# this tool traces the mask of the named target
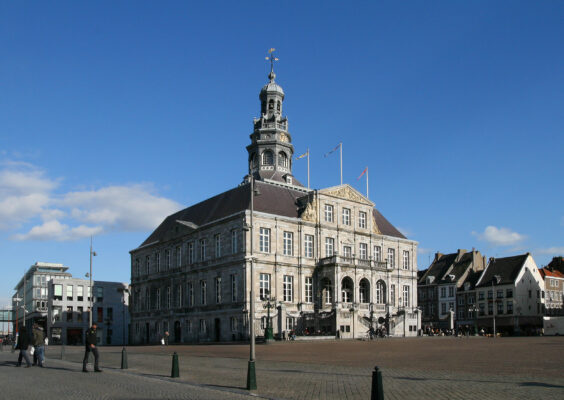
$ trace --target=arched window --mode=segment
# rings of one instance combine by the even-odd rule
[[[370,301],[370,285],[367,279],[363,278],[360,282],[359,287],[359,291],[360,303],[369,303]]]
[[[279,101],[277,101],[277,111],[280,112],[281,110],[281,102]]]
[[[288,158],[285,152],[279,152],[278,157],[278,165],[284,168],[288,168]]]
[[[324,278],[321,283],[322,289],[322,303],[325,304],[331,304],[332,302],[332,288],[330,279]]]
[[[342,302],[346,303],[350,303],[354,301],[353,293],[353,283],[351,278],[350,277],[346,277],[342,280],[341,287]]]
[[[265,165],[273,165],[273,156],[272,152],[267,150],[268,151],[263,152],[262,157],[262,164]]]
[[[376,303],[379,304],[385,304],[386,300],[386,287],[385,283],[381,280],[379,280],[376,284]]]
[[[268,105],[269,103],[268,109],[270,110],[274,110],[274,100],[270,99]]]

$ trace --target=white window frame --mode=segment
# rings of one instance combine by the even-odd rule
[[[366,243],[359,243],[359,258],[362,260],[367,260],[368,258],[368,244]]]
[[[222,302],[222,292],[221,281],[221,277],[216,277],[215,280],[215,292],[216,304],[221,304]]]
[[[382,250],[381,246],[375,245],[373,248],[373,253],[374,261],[381,262],[382,260]]]
[[[334,238],[330,237],[326,237],[325,240],[325,253],[326,257],[330,257],[334,255]]]
[[[219,234],[214,235],[215,249],[215,257],[220,259],[222,251],[221,246],[221,234],[217,233]]]
[[[307,258],[313,258],[314,238],[314,236],[312,235],[305,234],[304,239],[304,256]]]
[[[359,228],[365,229],[366,227],[366,220],[367,215],[366,212],[362,211],[359,211]]]
[[[289,275],[284,275],[283,280],[283,301],[286,302],[293,302],[293,276]]]
[[[259,277],[259,296],[261,300],[265,299],[267,295],[271,295],[270,294],[271,275],[266,273],[261,273]]]
[[[200,304],[204,306],[207,305],[207,281],[205,280],[200,280]]]
[[[236,254],[238,251],[238,240],[237,232],[236,230],[232,230],[231,233],[231,246],[232,254]]]
[[[309,276],[306,276],[305,279],[305,286],[304,284],[305,290],[305,302],[308,303],[312,303],[313,301],[313,277]]]
[[[283,254],[286,256],[293,256],[293,232],[285,231],[283,233]]]
[[[267,228],[261,227],[259,233],[259,251],[265,253],[270,253],[270,232],[271,232],[270,228]]]
[[[393,248],[388,248],[387,254],[388,254],[387,262],[388,268],[395,268],[395,249]]]
[[[351,210],[348,208],[342,208],[342,221],[343,225],[351,226]]]
[[[405,270],[409,270],[410,266],[410,252],[407,250],[403,250],[403,269]]]
[[[333,205],[329,204],[325,204],[324,208],[324,212],[325,222],[329,222],[332,223],[333,221],[333,213],[334,209]]]

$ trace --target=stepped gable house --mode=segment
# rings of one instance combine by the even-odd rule
[[[131,251],[132,298],[131,303],[132,343],[156,343],[165,331],[169,331],[171,342],[194,342],[248,340],[250,300],[255,302],[255,335],[264,335],[268,318],[275,335],[279,337],[293,330],[298,334],[316,334],[349,338],[365,336],[370,326],[376,328],[385,326],[391,335],[414,336],[421,325],[417,305],[417,242],[407,239],[374,207],[374,203],[347,184],[319,190],[306,189],[292,174],[293,147],[287,119],[282,116],[285,93],[275,81],[275,73],[271,70],[269,81],[260,92],[261,117],[255,120],[248,151],[248,173],[240,185],[167,217],[139,247]],[[255,299],[250,299],[251,258],[253,262]],[[268,297],[271,308],[264,308]]]

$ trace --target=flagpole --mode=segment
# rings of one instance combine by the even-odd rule
[[[343,180],[342,165],[343,165],[342,158],[342,143],[341,141],[339,145],[340,149],[340,182],[341,186],[343,184]]]
[[[309,147],[307,150],[307,162],[308,180],[308,189],[310,189],[310,160]]]
[[[369,199],[369,175],[368,166],[366,169],[366,187],[367,199]]]

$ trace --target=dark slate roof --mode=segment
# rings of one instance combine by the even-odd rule
[[[473,258],[472,252],[464,253],[458,262],[455,263],[452,269],[448,271],[448,275],[454,275],[454,280],[446,279],[447,275],[446,274],[442,277],[440,277],[441,283],[445,283],[454,281],[458,281],[464,274],[472,264]]]
[[[201,226],[245,210],[250,209],[250,184],[244,184],[182,210],[167,217],[140,246],[141,247],[164,239],[175,226],[177,221],[182,221]],[[306,191],[293,189],[287,186],[264,182],[256,180],[256,188],[259,194],[254,197],[254,208],[256,212],[262,212],[287,217],[298,218],[300,210],[298,199],[308,195]],[[374,215],[378,226],[382,234],[401,238],[405,238],[378,210],[374,209]]]
[[[459,253],[454,253],[450,254],[442,255],[437,259],[439,260],[434,260],[430,267],[428,268],[426,273],[420,279],[419,284],[425,284],[426,276],[434,276],[435,278],[434,283],[438,283],[444,276],[448,270],[452,265],[455,261]]]
[[[467,283],[471,284],[470,285],[469,290],[473,290],[475,288],[476,284],[483,272],[482,270],[480,271],[475,271],[471,270],[464,281],[461,286],[461,288],[463,291],[466,284]]]
[[[501,278],[500,282],[494,284],[513,284],[515,281],[529,254],[529,253],[522,255],[500,258],[492,258],[489,263],[482,276],[477,287],[491,286],[493,280],[495,275],[499,275]]]
[[[376,224],[383,235],[401,238],[405,239],[407,238],[389,222],[378,210],[374,208],[373,210],[373,214],[375,218]]]

